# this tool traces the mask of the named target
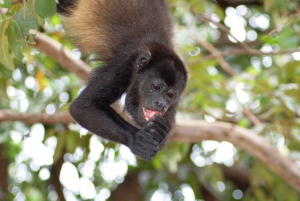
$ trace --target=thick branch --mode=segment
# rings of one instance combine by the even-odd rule
[[[87,64],[81,60],[79,59],[75,59],[71,52],[67,49],[60,43],[52,39],[46,35],[42,33],[38,32],[34,30],[31,30],[31,34],[36,34],[35,39],[36,45],[32,45],[39,50],[39,51],[44,53],[58,61],[61,65],[69,71],[72,72],[77,75],[77,76],[83,80],[87,80],[88,74],[91,70]]]
[[[300,168],[294,162],[287,158],[279,154],[266,138],[260,136],[256,133],[252,131],[229,123],[221,122],[207,123],[209,122],[202,121],[198,121],[180,122],[175,125],[172,141],[187,142],[192,142],[196,143],[204,140],[227,141],[244,150],[258,159],[267,165],[268,167],[292,186],[300,192]]]
[[[294,162],[285,157],[280,155],[277,150],[273,147],[267,139],[250,130],[229,123],[219,122],[209,123],[204,121],[198,120],[199,121],[178,122],[173,131],[173,136],[171,140],[172,141],[195,143],[205,140],[227,141],[244,150],[264,163],[277,174],[296,189],[300,191],[300,169]],[[63,123],[73,122],[68,112],[61,112],[51,115],[38,113],[32,114],[22,114],[15,112],[4,110],[0,111],[0,121],[21,121],[30,124],[37,123],[39,122],[44,124]],[[125,115],[125,114],[120,111],[121,114]]]
[[[42,124],[46,125],[50,124],[61,123],[65,124],[70,122],[73,121],[71,117],[68,112],[58,112],[52,115],[51,115],[44,113],[20,113],[9,110],[0,110],[0,122],[6,121],[9,122],[19,121],[28,124],[42,123]]]

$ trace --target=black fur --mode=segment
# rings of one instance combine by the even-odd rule
[[[57,6],[57,12],[65,15],[70,15],[70,8],[75,7],[77,0],[59,0],[59,4]]]
[[[168,134],[174,123],[178,102],[186,85],[187,73],[183,63],[174,51],[172,41],[172,25],[167,6],[163,0],[81,0],[77,1],[63,0],[59,6],[59,12],[64,13],[70,16],[80,11],[80,6],[85,5],[85,1],[95,1],[96,8],[91,8],[91,13],[82,13],[83,16],[95,17],[95,23],[91,26],[97,26],[105,32],[101,36],[106,37],[92,42],[102,41],[98,48],[91,43],[91,47],[85,42],[84,33],[77,33],[77,29],[72,29],[72,22],[68,25],[70,29],[70,35],[79,40],[78,46],[87,51],[96,51],[104,62],[103,66],[96,69],[92,74],[85,88],[70,106],[70,112],[72,116],[81,126],[102,137],[128,146],[134,154],[144,159],[149,160],[154,157],[159,150],[163,148],[169,136]],[[118,100],[126,92],[125,108],[140,129],[130,124],[115,112],[109,105]],[[147,122],[143,112],[143,108],[160,112],[162,116],[157,114]]]

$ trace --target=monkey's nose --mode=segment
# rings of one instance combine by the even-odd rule
[[[154,101],[153,102],[153,107],[158,110],[161,111],[165,111],[166,104],[164,100],[163,99],[159,99]]]

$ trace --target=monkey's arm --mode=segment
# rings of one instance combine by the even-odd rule
[[[116,66],[110,66],[106,65],[97,69],[93,73],[89,81],[83,90],[70,106],[70,113],[77,122],[85,128],[94,133],[106,139],[127,145],[129,144],[130,138],[139,130],[128,123],[113,110],[109,105],[116,101],[125,91],[129,83],[128,82],[131,76],[129,73],[124,72]]]
[[[149,160],[160,150],[160,146],[166,137],[169,129],[166,125],[165,121],[160,115],[154,118],[141,130],[130,124],[126,121],[109,106],[109,105],[117,100],[125,91],[128,86],[132,75],[130,70],[125,70],[116,66],[104,66],[96,70],[88,83],[86,87],[70,106],[70,112],[73,118],[82,126],[88,130],[106,139],[123,144],[129,147],[133,153],[144,159]]]

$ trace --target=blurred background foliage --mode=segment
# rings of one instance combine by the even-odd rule
[[[32,201],[49,200],[98,200],[120,200],[183,201],[206,200],[210,201],[221,200],[295,201],[300,199],[299,193],[252,156],[226,142],[205,141],[193,144],[183,143],[171,143],[150,162],[141,161],[131,154],[127,148],[104,140],[92,135],[74,123],[45,125],[38,123],[31,125],[20,122],[12,122],[1,121],[0,126],[0,200]],[[272,144],[281,154],[290,158],[300,165],[300,63],[299,41],[300,37],[300,4],[298,0],[220,0],[216,2],[208,0],[169,0],[171,11],[174,17],[175,39],[179,52],[188,67],[190,74],[188,86],[181,103],[178,115],[179,120],[203,119],[209,122],[218,120],[232,123],[255,131],[269,139]],[[34,28],[64,45],[73,52],[74,57],[84,59],[92,68],[99,64],[90,60],[91,56],[83,56],[72,44],[65,34],[62,24],[62,18],[55,13],[56,5],[54,0],[32,0],[27,2],[25,6],[17,1],[3,0],[0,6],[0,112],[4,109],[25,113],[42,112],[53,114],[58,111],[67,111],[70,103],[76,96],[83,82],[63,67],[54,59],[40,52],[31,45],[35,43],[33,34],[28,31]],[[258,121],[253,121],[245,112],[245,108],[251,111]],[[217,60],[218,54],[222,55],[225,60]],[[226,64],[231,68],[232,72],[225,69]],[[284,54],[273,53],[280,51]]]

